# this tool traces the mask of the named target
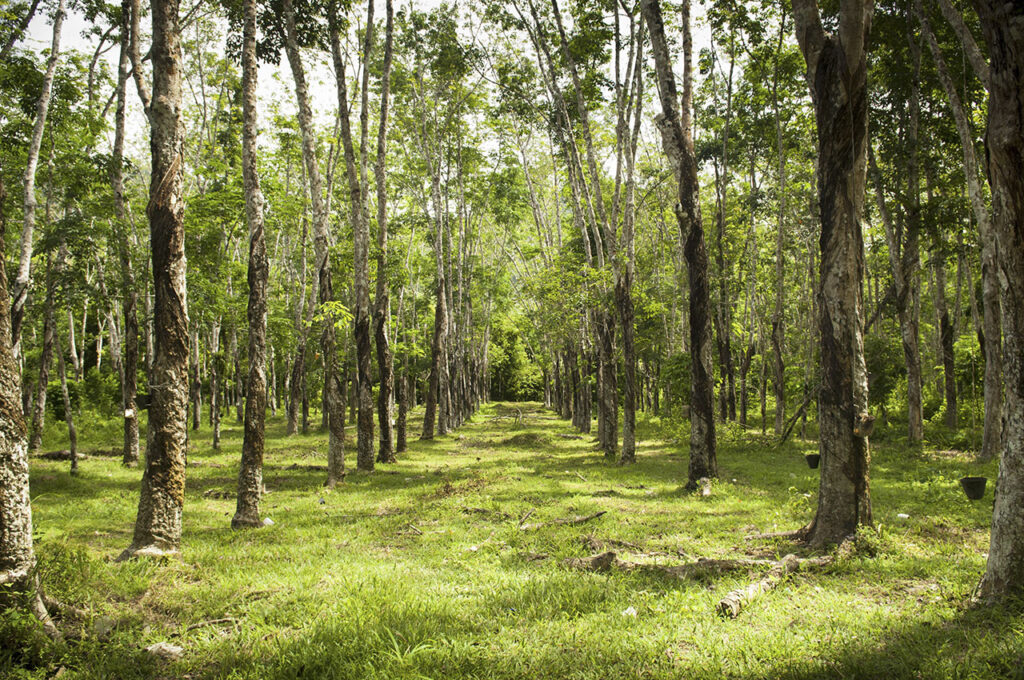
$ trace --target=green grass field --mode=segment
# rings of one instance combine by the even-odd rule
[[[32,497],[41,575],[48,593],[88,614],[62,620],[70,639],[63,647],[34,643],[26,619],[7,613],[0,629],[0,677],[77,678],[997,678],[1024,676],[1024,618],[1013,610],[971,608],[970,597],[985,566],[995,465],[979,466],[960,453],[874,444],[871,489],[876,523],[830,566],[794,574],[731,620],[716,614],[716,603],[729,591],[759,578],[759,568],[680,579],[648,573],[579,571],[563,562],[611,547],[623,558],[672,565],[704,557],[774,558],[806,551],[784,539],[746,539],[750,534],[796,529],[813,517],[818,475],[802,459],[816,444],[798,439],[778,448],[757,432],[720,431],[720,477],[708,498],[682,493],[688,453],[655,418],[641,422],[637,465],[625,468],[605,461],[589,437],[576,438],[569,424],[534,404],[491,404],[455,433],[427,443],[414,440],[399,462],[368,474],[353,471],[336,491],[325,490],[325,436],[285,437],[282,417],[269,421],[263,511],[275,524],[245,533],[230,530],[241,438],[240,426],[226,425],[222,452],[212,451],[208,427],[192,435],[181,559],[113,562],[130,541],[142,472],[123,469],[116,457],[88,457],[73,478],[65,461],[32,460]],[[967,472],[991,477],[984,500],[968,502],[956,480]],[[185,648],[180,661],[163,662],[142,649],[162,640]],[[601,512],[607,514],[582,524],[529,525]],[[114,440],[88,443],[95,449],[117,446]],[[53,437],[44,450],[62,447]]]

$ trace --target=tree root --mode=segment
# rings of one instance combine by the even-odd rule
[[[47,610],[58,615],[63,619],[66,614],[78,619],[87,619],[90,615],[84,610],[56,599],[41,592],[41,599]]]
[[[596,553],[606,547],[615,547],[634,554],[638,556],[649,557],[667,557],[687,559],[690,557],[681,550],[667,551],[648,550],[642,546],[625,541],[614,539],[599,539],[591,535],[582,538],[583,546]]]
[[[524,531],[536,529],[548,526],[561,525],[579,525],[600,517],[607,513],[607,511],[600,511],[591,515],[583,516],[576,516],[572,518],[560,519],[553,520],[548,522],[544,522],[528,524],[521,523],[519,529]]]

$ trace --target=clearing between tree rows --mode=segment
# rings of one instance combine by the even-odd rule
[[[994,468],[953,451],[915,451],[883,442],[873,446],[872,493],[877,530],[865,530],[838,553],[812,553],[789,540],[751,536],[800,528],[813,517],[819,472],[808,468],[802,453],[818,451],[814,441],[795,439],[778,448],[752,431],[724,428],[720,434],[720,477],[708,497],[685,493],[687,434],[652,418],[640,418],[637,466],[607,463],[593,441],[536,403],[487,405],[455,434],[414,442],[398,462],[367,473],[352,470],[332,492],[326,489],[326,434],[286,437],[283,416],[269,420],[263,513],[274,524],[249,533],[231,530],[242,427],[225,422],[221,451],[212,450],[207,430],[191,433],[181,558],[114,562],[130,537],[138,498],[137,471],[123,469],[118,458],[95,454],[80,461],[78,477],[68,476],[67,461],[32,458],[31,481],[41,578],[50,596],[70,606],[58,612],[70,634],[62,656],[26,638],[0,652],[0,671],[37,654],[42,665],[29,677],[120,678],[474,677],[485,678],[749,677],[1008,677],[1018,669],[1024,620],[1004,609],[971,609],[968,602],[985,567],[992,488],[981,502],[967,501],[956,480],[965,473],[994,475]],[[773,577],[773,564],[789,553],[823,563],[811,569],[775,571],[776,587],[749,601],[736,618],[723,617],[718,604],[732,592]],[[143,649],[160,642],[183,648],[180,659],[169,662]],[[614,551],[606,570],[582,563]],[[83,450],[100,453],[113,442],[93,439]]]

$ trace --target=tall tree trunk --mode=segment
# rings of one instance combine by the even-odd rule
[[[195,432],[199,430],[201,421],[201,387],[199,359],[199,350],[200,352],[198,329],[193,328],[190,345],[190,396],[192,420],[192,428]]]
[[[0,177],[0,476],[5,481],[0,486],[0,563],[0,607],[29,611],[41,622],[50,637],[61,637],[42,602],[33,543],[26,428],[20,403],[21,389],[20,373],[16,359],[12,351],[10,301],[5,265],[5,245],[6,220],[3,214],[3,205],[6,192]]]
[[[989,556],[980,591],[981,598],[992,600],[1019,597],[1024,590],[1024,517],[1020,510],[1024,503],[1024,177],[1021,173],[1024,155],[1024,13],[1019,5],[988,0],[974,0],[990,52],[991,65],[987,131],[988,171],[994,218],[991,225],[999,256],[998,265],[1005,325],[1006,419],[1003,434],[1003,445],[995,496]]]
[[[998,248],[992,224],[992,218],[986,205],[978,175],[979,168],[974,148],[974,141],[967,112],[964,107],[919,0],[914,1],[922,31],[936,66],[937,72],[953,113],[960,140],[969,198],[978,225],[982,249],[982,291],[984,330],[983,352],[985,359],[984,392],[984,410],[985,416],[981,460],[990,460],[998,456],[1002,448],[1003,407],[1002,324],[1001,320]]]
[[[386,21],[383,72],[381,78],[381,97],[375,170],[377,201],[377,278],[376,282],[374,326],[380,384],[378,396],[378,416],[380,431],[378,460],[383,463],[396,462],[392,419],[395,385],[393,358],[389,335],[390,303],[387,268],[388,236],[386,167],[386,147],[393,41],[393,9],[391,0],[386,0]]]
[[[424,418],[421,439],[431,440],[434,436],[436,419],[438,434],[445,434],[448,429],[447,413],[448,395],[448,317],[445,268],[444,263],[445,231],[443,223],[446,218],[442,211],[440,184],[440,167],[432,168],[432,200],[434,211],[435,233],[434,248],[436,275],[436,293],[435,314],[431,353],[431,364],[428,391],[426,396]]]
[[[154,0],[151,4],[153,38],[151,52],[154,73],[151,118],[152,169],[148,212],[150,227],[155,307],[154,311],[155,347],[150,385],[149,429],[152,434],[146,451],[146,464],[133,540],[123,557],[177,552],[180,546],[182,509],[184,501],[188,387],[188,317],[186,303],[186,270],[183,221],[183,136],[181,97],[181,55],[178,0]]]
[[[641,8],[649,29],[663,113],[657,119],[665,152],[677,174],[678,190],[675,211],[681,235],[684,240],[684,253],[687,263],[690,295],[689,310],[691,366],[690,453],[687,489],[697,489],[701,479],[717,477],[717,463],[714,409],[711,318],[708,273],[708,259],[699,201],[699,187],[691,128],[692,78],[692,39],[690,31],[690,1],[682,0],[682,19],[684,54],[682,99],[680,103],[665,33],[659,0],[642,0]]]
[[[220,318],[214,320],[211,335],[210,350],[211,354],[210,371],[210,406],[212,437],[212,448],[216,450],[220,449],[220,440],[221,432],[220,428],[222,401],[222,390],[221,379],[223,375],[225,362],[220,354]]]
[[[243,111],[242,148],[242,167],[250,245],[247,277],[249,296],[247,305],[248,333],[248,363],[243,442],[238,482],[236,512],[231,522],[232,529],[261,526],[259,504],[263,489],[262,472],[264,451],[265,417],[267,396],[266,371],[267,293],[269,271],[264,228],[263,210],[264,202],[257,165],[257,113],[258,64],[256,54],[256,33],[257,13],[256,0],[243,0],[242,85]]]
[[[73,369],[77,380],[81,374],[81,366],[79,360],[78,350],[74,331],[75,323],[74,314],[69,304],[67,309],[68,327],[68,333],[69,355],[71,357]]]
[[[308,178],[313,213],[314,245],[318,286],[318,302],[322,308],[333,301],[332,281],[329,254],[330,235],[327,211],[324,201],[322,181],[316,151],[315,135],[304,68],[298,46],[295,22],[295,11],[291,0],[283,0],[286,52],[294,80],[304,160]],[[324,321],[321,339],[321,349],[324,361],[325,399],[329,433],[328,456],[328,485],[332,487],[344,478],[344,422],[340,412],[339,377],[335,352],[335,334],[333,318]]]
[[[359,175],[357,171],[354,145],[350,127],[346,76],[340,43],[340,27],[332,6],[330,17],[330,38],[336,76],[341,133],[350,194],[351,219],[353,230],[354,306],[353,319],[356,350],[358,419],[357,424],[357,469],[371,471],[374,467],[373,440],[374,436],[372,386],[372,359],[369,287],[369,231],[367,165],[369,57],[373,36],[373,16],[374,2],[370,0],[367,9],[367,20],[362,55],[362,76],[360,119]]]
[[[396,431],[396,444],[395,449],[396,453],[401,453],[407,450],[407,421],[409,406],[409,379],[406,370],[404,360],[403,367],[396,383],[397,416]]]
[[[42,140],[46,123],[56,67],[59,59],[62,26],[65,16],[65,0],[60,0],[53,18],[53,27],[50,53],[42,82],[41,92],[37,101],[34,125],[27,152],[27,159],[23,182],[23,222],[20,246],[19,266],[12,287],[11,319],[12,347],[15,358],[21,354],[20,342],[23,319],[30,285],[31,263],[33,252],[36,201],[35,194],[35,177]]]
[[[865,192],[867,151],[867,98],[866,55],[873,8],[873,0],[841,0],[839,23],[835,33],[825,33],[815,0],[794,0],[793,6],[798,40],[807,64],[807,80],[814,104],[818,131],[817,179],[821,217],[819,311],[823,376],[819,405],[821,469],[817,514],[805,531],[812,546],[840,543],[860,525],[872,523],[869,487],[869,437],[872,420],[868,413],[867,374],[863,349],[863,320],[861,291],[864,272],[864,252],[861,225]]]
[[[786,158],[782,123],[779,106],[778,86],[779,78],[779,59],[783,47],[786,28],[786,14],[780,18],[779,39],[774,60],[772,92],[773,115],[776,129],[776,147],[778,159],[778,169],[777,182],[779,188],[778,207],[776,223],[775,274],[775,304],[772,317],[771,339],[773,358],[773,373],[772,378],[775,400],[774,431],[777,436],[783,435],[786,408],[785,399],[785,365],[783,355],[785,340],[784,313],[785,295],[785,261],[784,251],[785,239],[786,185]],[[762,388],[761,398],[762,408],[762,429],[764,429],[765,394]]]

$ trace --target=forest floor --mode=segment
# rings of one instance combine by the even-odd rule
[[[285,437],[282,417],[269,420],[263,512],[274,525],[242,532],[229,529],[241,442],[241,426],[225,424],[222,451],[211,450],[207,424],[191,439],[181,558],[114,562],[130,541],[138,499],[140,470],[123,470],[117,457],[91,455],[72,478],[66,461],[32,459],[32,498],[42,581],[50,595],[83,611],[62,620],[70,641],[58,648],[31,644],[25,622],[8,613],[0,623],[0,677],[93,678],[886,678],[1019,677],[1024,670],[1024,618],[1018,612],[970,607],[970,599],[985,566],[995,465],[977,466],[964,454],[886,444],[874,445],[871,488],[876,524],[828,566],[796,572],[748,605],[734,620],[715,611],[725,593],[758,580],[769,567],[759,564],[735,571],[697,570],[681,578],[648,570],[582,571],[565,562],[613,549],[620,559],[669,566],[707,558],[777,559],[788,553],[809,554],[790,540],[748,536],[799,528],[814,515],[818,476],[802,459],[816,444],[796,439],[779,448],[758,432],[721,428],[719,476],[707,497],[682,492],[688,452],[655,417],[641,422],[637,465],[622,467],[603,459],[592,441],[537,404],[490,404],[455,433],[426,442],[413,439],[400,461],[369,474],[353,471],[333,493],[325,489],[324,435]],[[956,481],[967,472],[991,477],[984,500],[968,502]],[[159,659],[143,649],[161,641],[183,648],[176,661]],[[599,514],[577,524],[555,522]]]

